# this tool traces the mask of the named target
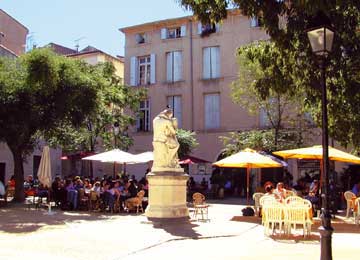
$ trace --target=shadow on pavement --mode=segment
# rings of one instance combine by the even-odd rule
[[[48,215],[47,210],[41,209],[27,209],[26,207],[14,206],[9,207],[0,209],[0,229],[2,232],[13,233],[28,233],[37,231],[41,228],[56,225],[62,225],[66,223],[81,221],[94,221],[104,219],[109,219],[115,215],[101,215],[95,212],[68,211],[54,210],[52,211],[53,215]]]
[[[154,228],[158,229],[162,229],[173,236],[176,236],[182,238],[187,238],[196,239],[198,238],[202,235],[200,234],[193,229],[199,226],[196,224],[191,223],[190,220],[186,221],[187,220],[183,220],[180,222],[174,221],[170,221],[164,220],[166,221],[160,221],[162,222],[156,221],[152,222]]]

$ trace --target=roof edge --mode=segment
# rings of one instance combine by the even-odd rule
[[[26,29],[27,33],[29,33],[29,29],[23,24],[16,19],[12,16],[6,12],[2,9],[0,7],[0,11],[2,12],[15,21],[15,22],[21,26],[25,29]]]

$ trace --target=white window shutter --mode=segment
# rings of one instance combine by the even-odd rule
[[[137,86],[137,68],[138,70],[137,63],[137,57],[133,56],[130,59],[130,85],[133,86]]]
[[[216,32],[219,32],[220,30],[220,25],[221,24],[217,23],[216,22],[215,27]]]
[[[182,51],[177,51],[173,53],[175,54],[174,55],[173,60],[174,64],[173,69],[174,69],[173,76],[173,81],[180,81],[182,78]]]
[[[181,31],[180,35],[181,37],[185,37],[186,35],[186,25],[182,25],[181,27]]]
[[[209,50],[212,49],[208,47],[203,49],[203,78],[205,79],[209,79],[210,77],[210,55],[211,51]]]
[[[219,78],[220,76],[220,48],[218,47],[212,47],[211,50],[211,74],[212,78]]]
[[[202,32],[202,23],[200,22],[198,22],[198,34],[201,34]]]
[[[257,27],[258,25],[258,19],[255,15],[254,17],[251,17],[250,24],[251,27]]]
[[[177,118],[178,123],[178,127],[181,128],[182,124],[182,111],[181,96],[175,96],[174,99],[174,114],[175,118]]]
[[[167,74],[166,78],[167,82],[172,82],[173,80],[173,57],[172,52],[168,52],[166,55],[166,76]]]
[[[220,128],[220,98],[219,94],[214,94],[213,97],[213,118],[214,116],[213,124],[213,128]]]
[[[220,105],[219,94],[209,94],[205,95],[205,128],[208,129],[215,129],[220,127]]]
[[[161,31],[161,39],[166,39],[167,37],[167,29],[166,28],[162,28]]]
[[[151,54],[150,57],[150,82],[151,84],[155,84],[156,82],[156,67],[155,67],[156,65],[155,54]]]

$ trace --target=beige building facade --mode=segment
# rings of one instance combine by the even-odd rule
[[[232,102],[230,86],[237,77],[238,71],[238,65],[236,59],[236,51],[238,47],[255,41],[268,39],[268,35],[259,27],[256,19],[250,19],[239,12],[229,12],[228,18],[223,23],[210,26],[203,25],[192,16],[153,22],[119,29],[125,34],[126,41],[125,50],[125,83],[135,88],[144,87],[148,89],[148,99],[141,104],[138,122],[133,134],[134,140],[133,152],[142,152],[146,150],[152,150],[152,119],[168,105],[174,110],[174,116],[178,118],[179,126],[184,129],[196,131],[199,146],[193,153],[194,155],[212,162],[216,160],[223,146],[219,136],[226,136],[230,131],[246,130],[259,126],[260,120],[258,116],[250,116],[247,111]],[[206,172],[212,170],[207,167]]]

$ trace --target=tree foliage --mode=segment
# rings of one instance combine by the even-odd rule
[[[183,129],[177,129],[176,134],[176,136],[180,145],[178,152],[178,156],[180,159],[183,158],[191,153],[192,150],[198,146],[198,143],[195,136],[196,135],[195,132],[188,131]]]
[[[356,148],[360,149],[360,98],[360,32],[359,28],[360,20],[360,1],[329,1],[325,0],[313,1],[298,0],[292,1],[262,0],[257,1],[237,0],[180,0],[180,4],[194,12],[202,22],[217,22],[227,17],[227,8],[239,8],[243,14],[250,17],[257,16],[261,18],[263,26],[279,50],[292,58],[284,64],[291,67],[290,71],[294,82],[293,87],[301,91],[306,97],[304,104],[320,127],[321,107],[320,74],[317,62],[312,53],[305,29],[309,28],[316,13],[321,10],[329,17],[335,30],[335,36],[332,51],[328,58],[326,76],[328,94],[329,134],[343,145],[352,145]],[[258,91],[264,96],[268,96],[270,86],[265,86]],[[281,90],[285,91],[290,90],[285,84]]]
[[[95,66],[83,63],[81,65],[85,71],[94,76],[97,83],[98,98],[94,111],[86,116],[84,121],[76,128],[66,122],[60,122],[59,126],[49,133],[49,138],[53,144],[61,145],[65,151],[69,152],[84,151],[89,151],[93,152],[97,149],[105,150],[112,149],[115,147],[124,150],[128,150],[133,141],[127,134],[128,128],[135,123],[135,118],[136,112],[139,107],[140,100],[145,97],[144,89],[134,90],[127,86],[122,84],[120,79],[115,75],[113,65],[109,63],[102,63]],[[116,123],[118,127],[118,134],[113,130]]]
[[[16,183],[15,200],[20,201],[24,200],[23,184],[24,180],[23,163],[27,156],[36,146],[39,137],[44,136],[58,126],[60,122],[65,121],[75,127],[79,126],[85,119],[90,114],[95,110],[97,99],[97,85],[94,76],[79,66],[79,62],[55,55],[51,51],[44,49],[37,49],[15,60],[0,58],[0,126],[0,141],[7,143],[14,157],[14,171]]]

